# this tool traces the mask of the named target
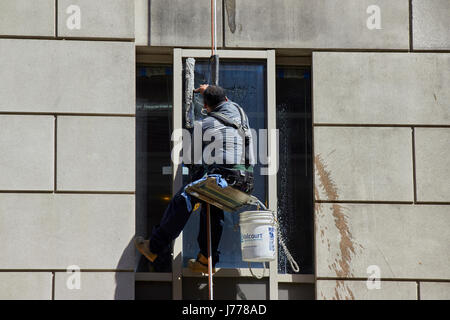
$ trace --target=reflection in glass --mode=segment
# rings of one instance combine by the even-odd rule
[[[310,68],[278,67],[277,72],[276,86],[277,120],[277,127],[279,131],[279,168],[277,180],[278,206],[278,218],[289,249],[300,267],[300,273],[309,274],[314,273],[313,262],[313,194],[312,159],[312,131],[311,108],[311,89]],[[279,273],[293,273],[281,246],[279,247],[278,264]]]
[[[170,151],[171,146],[172,118],[172,67],[158,66],[145,67],[137,66],[136,91],[136,234],[144,236],[148,238],[153,227],[158,224],[171,197],[172,191],[172,177]],[[142,258],[138,262],[138,271],[148,271],[147,259],[137,255]],[[170,269],[171,265],[166,266]]]

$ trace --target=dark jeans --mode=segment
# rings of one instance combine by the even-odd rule
[[[183,186],[172,199],[165,211],[160,224],[153,229],[150,244],[150,250],[154,253],[158,254],[165,252],[175,238],[180,234],[187,222],[192,211],[189,211],[186,203],[186,199],[181,195],[184,190]],[[223,210],[211,205],[210,207],[211,227],[211,237],[212,257],[214,266],[219,260],[219,254],[218,247],[223,232],[224,214]],[[227,181],[236,188],[249,193],[253,190],[253,176],[250,174],[241,175],[239,171],[235,172],[227,170],[220,172]],[[197,238],[201,253],[207,257],[207,244],[206,205],[202,205],[201,212],[199,233]],[[191,196],[191,209],[197,203],[203,201]],[[217,170],[215,173],[219,173]]]

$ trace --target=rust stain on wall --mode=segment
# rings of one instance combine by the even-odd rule
[[[334,294],[335,292],[334,298],[333,296],[332,300],[343,300],[341,299],[350,300],[355,300],[354,294],[353,293],[350,288],[346,285],[345,284],[343,280],[338,280],[337,279]]]
[[[224,0],[225,2],[225,6],[227,14],[228,25],[231,32],[234,33],[236,30],[236,1],[234,0]]]
[[[325,244],[326,241],[327,245],[327,246],[330,251],[331,245],[331,244],[330,240],[326,237],[325,233],[327,229],[327,227],[325,226],[319,230],[320,232],[320,238],[322,243]],[[324,216],[324,214],[321,206],[320,203],[315,203],[315,208],[316,216],[319,216],[319,218],[323,218]],[[317,199],[319,196],[318,191],[316,186],[314,186],[314,190],[315,198]],[[318,233],[317,227],[318,225],[318,223],[313,224],[315,225],[316,233]],[[329,266],[330,270],[332,269]]]
[[[343,207],[339,204],[332,204],[332,214],[334,219],[334,223],[340,235],[339,249],[340,253],[333,263],[328,267],[336,272],[336,276],[344,278],[352,276],[351,265],[352,256],[356,254],[356,247],[363,248],[354,241],[348,225],[348,221],[347,217],[343,211]],[[315,165],[319,178],[321,188],[325,193],[328,200],[334,201],[338,200],[338,189],[331,177],[331,173],[327,169],[320,155],[315,155]],[[354,299],[353,293],[348,286],[346,286],[343,280],[336,281],[335,294],[335,299]],[[316,213],[321,217],[325,216],[324,215],[323,209],[320,203],[316,203]],[[315,194],[316,200],[320,198],[318,190],[315,187]],[[330,249],[330,245],[328,241],[328,249]],[[321,229],[321,237],[323,229]]]

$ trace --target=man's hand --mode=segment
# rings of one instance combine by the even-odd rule
[[[209,85],[207,84],[203,84],[201,85],[200,86],[200,87],[194,90],[195,93],[199,93],[203,94],[206,89],[207,89]]]

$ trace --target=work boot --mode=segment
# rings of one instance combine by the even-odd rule
[[[152,253],[150,250],[150,242],[149,240],[145,240],[142,236],[138,236],[134,238],[134,242],[136,247],[141,254],[146,257],[149,261],[153,263],[157,257],[157,254]]]
[[[200,252],[197,257],[197,259],[190,259],[188,262],[188,267],[192,272],[209,274],[208,273],[208,258],[203,255]],[[215,273],[215,269],[213,265],[212,271],[213,275]]]

